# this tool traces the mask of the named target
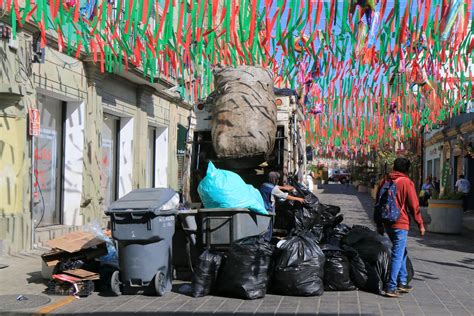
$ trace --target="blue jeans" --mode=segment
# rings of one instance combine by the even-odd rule
[[[392,246],[391,261],[389,282],[385,288],[389,291],[397,289],[398,284],[407,284],[407,279],[408,275],[406,266],[406,262],[407,254],[406,247],[408,234],[408,230],[395,229],[387,228],[387,233],[393,245]]]

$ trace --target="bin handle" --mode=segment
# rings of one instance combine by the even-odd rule
[[[145,218],[147,214],[147,212],[134,212],[136,213],[131,212],[130,215],[132,220],[139,220]],[[147,221],[147,230],[152,230],[152,221],[150,216],[148,216]]]
[[[131,212],[133,213],[129,213],[131,217],[131,219],[136,220],[142,219],[146,213],[135,213]]]
[[[114,219],[121,220],[126,219],[126,215],[122,214],[113,213],[112,215]]]

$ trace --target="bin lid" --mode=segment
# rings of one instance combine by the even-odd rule
[[[167,188],[153,188],[149,189],[137,189],[132,191],[110,205],[105,213],[109,215],[113,213],[133,213],[138,212],[142,213],[147,212],[153,213],[156,215],[166,215],[177,214],[176,210],[179,204],[179,195],[174,190]]]

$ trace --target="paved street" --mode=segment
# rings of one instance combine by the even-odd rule
[[[87,298],[66,302],[53,298],[59,307],[52,312],[58,314],[100,314],[128,315],[132,314],[187,315],[253,315],[313,315],[318,314],[326,315],[474,315],[474,254],[473,231],[467,231],[461,236],[449,236],[428,233],[423,239],[418,236],[417,231],[413,230],[409,241],[409,253],[415,269],[415,278],[412,283],[415,290],[399,299],[390,299],[361,291],[343,292],[326,292],[320,297],[288,297],[268,295],[263,299],[251,301],[210,296],[196,299],[176,292],[170,293],[163,297],[134,296],[104,297],[95,294]],[[341,206],[345,218],[344,223],[349,225],[358,224],[372,226],[371,217],[372,202],[367,194],[358,194],[352,187],[339,185],[327,185],[317,193],[322,202]],[[23,262],[23,269],[30,270],[21,272],[27,277],[38,276],[40,262],[37,256],[9,259],[9,263],[15,266],[0,271],[0,294],[19,293],[23,289],[31,293],[40,294],[39,290],[45,288],[40,284],[26,287],[26,281],[20,277],[11,275],[20,267],[15,262]],[[24,262],[31,262],[27,269]]]

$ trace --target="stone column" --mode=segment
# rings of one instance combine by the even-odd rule
[[[81,206],[83,218],[83,223],[87,223],[94,219],[101,220],[104,216],[102,202],[103,199],[100,182],[102,152],[101,149],[101,133],[103,121],[102,90],[102,81],[105,77],[100,72],[96,65],[90,62],[86,62],[84,66],[86,72],[87,84],[86,115],[85,121],[86,121],[84,133],[85,137],[84,146],[83,194],[81,202]]]
[[[137,111],[135,119],[134,132],[134,157],[133,180],[133,188],[143,188],[147,187],[146,181],[147,175],[148,141],[148,115],[153,116],[153,97],[154,89],[146,85],[141,85],[137,87]]]

